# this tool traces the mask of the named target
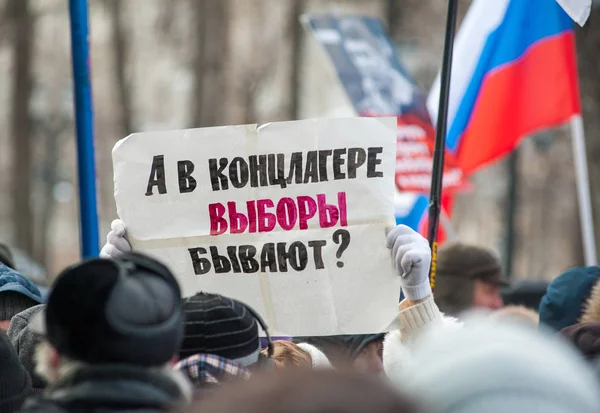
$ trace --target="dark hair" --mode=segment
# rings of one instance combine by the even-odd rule
[[[355,373],[342,373],[331,370],[311,371],[294,370],[276,375],[253,376],[250,381],[223,386],[205,397],[198,399],[180,413],[207,413],[211,412],[228,413],[265,413],[418,413],[422,412],[412,401],[399,394],[391,387],[379,379]]]

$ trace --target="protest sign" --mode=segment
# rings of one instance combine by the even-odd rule
[[[304,17],[304,22],[326,53],[357,113],[361,116],[397,116],[397,146],[396,185],[399,192],[405,191],[429,194],[431,183],[432,158],[435,134],[427,109],[425,95],[403,66],[392,42],[387,35],[381,21],[375,18],[356,16],[311,15]],[[445,193],[462,189],[466,184],[461,169],[457,167],[455,159],[452,154],[447,152],[445,156],[445,165],[443,183]]]
[[[350,119],[321,119],[267,124],[258,128],[254,125],[234,126],[134,134],[118,142],[113,151],[115,194],[118,214],[127,227],[129,241],[135,250],[147,253],[167,263],[179,279],[185,297],[200,291],[220,293],[246,302],[264,316],[274,335],[322,335],[384,332],[395,320],[400,278],[393,273],[390,255],[385,246],[385,230],[394,225],[393,210],[395,147],[395,119],[354,118]]]

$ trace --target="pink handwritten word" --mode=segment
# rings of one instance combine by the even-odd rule
[[[319,228],[329,228],[338,224],[343,227],[347,227],[347,205],[345,192],[338,192],[337,197],[337,204],[327,204],[326,194],[317,194],[315,199],[309,196],[299,196],[295,198],[285,197],[279,200],[276,205],[271,199],[265,199],[246,201],[246,211],[238,211],[236,202],[218,203],[209,204],[208,208],[210,221],[210,235],[220,235],[226,233],[237,234],[245,232],[253,233],[273,231],[277,226],[286,231],[297,229],[304,230],[308,229],[308,222],[313,218],[318,218]]]

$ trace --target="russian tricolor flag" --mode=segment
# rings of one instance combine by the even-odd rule
[[[447,148],[457,156],[458,164],[467,175],[510,152],[517,146],[521,139],[542,129],[565,123],[574,115],[580,113],[580,107],[574,39],[573,22],[555,0],[474,0],[464,20],[455,40],[448,118]],[[439,78],[428,99],[428,108],[436,120],[439,96]]]
[[[574,20],[582,27],[589,17],[592,4],[592,0],[556,0],[570,16]]]
[[[397,225],[401,224],[406,225],[419,232],[422,236],[427,237],[428,219],[429,200],[428,196],[415,193],[395,191],[394,203],[396,220]],[[449,232],[447,226],[451,213],[453,196],[448,195],[443,197],[442,202],[442,213],[447,219],[443,219],[438,231],[438,242],[441,243],[446,240]]]

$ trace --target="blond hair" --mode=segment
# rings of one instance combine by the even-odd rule
[[[275,341],[273,344],[273,354],[272,358],[274,362],[276,369],[279,370],[294,368],[312,368],[312,359],[309,353],[300,348],[299,346],[292,342],[288,341]],[[265,355],[267,355],[267,351],[266,349],[261,352]]]
[[[539,325],[539,314],[535,311],[524,306],[510,305],[497,310],[491,314],[490,318],[496,321],[519,323],[536,327]]]

